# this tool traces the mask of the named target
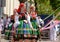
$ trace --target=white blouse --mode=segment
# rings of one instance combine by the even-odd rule
[[[0,31],[2,31],[2,24],[0,24]]]

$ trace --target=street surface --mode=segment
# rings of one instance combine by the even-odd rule
[[[56,41],[44,40],[43,40],[37,42],[60,42],[60,37],[59,35]],[[6,40],[2,38],[1,40],[0,38],[1,41],[0,42],[9,42],[9,40]]]

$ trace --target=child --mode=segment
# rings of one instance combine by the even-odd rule
[[[3,29],[3,26],[0,20],[0,42],[1,42],[1,33]],[[0,19],[1,20],[1,19]]]
[[[35,11],[35,7],[33,6],[30,7],[30,12],[31,20],[33,28],[32,38],[31,42],[36,42],[37,40],[36,41],[38,33],[37,31],[37,26],[36,21],[37,13]],[[35,28],[36,30],[34,30]]]
[[[39,15],[37,18],[36,16],[36,20],[39,28],[42,28],[40,27],[44,26],[44,22]]]

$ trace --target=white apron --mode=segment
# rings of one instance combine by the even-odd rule
[[[19,16],[17,15],[15,15],[15,19],[14,28],[15,28],[20,24],[19,20]]]
[[[33,27],[30,21],[30,17],[28,13],[27,16],[27,20],[30,27],[30,28],[34,28]]]
[[[36,17],[36,20],[38,27],[41,27],[38,17]]]

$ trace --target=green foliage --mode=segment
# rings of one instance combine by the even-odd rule
[[[58,9],[56,8],[60,7],[60,0],[50,0],[50,4],[52,5],[53,9]]]
[[[60,14],[60,6],[58,10],[55,14],[57,14],[55,15]],[[59,20],[60,20],[60,15],[56,18]]]
[[[60,5],[60,0],[50,0],[50,4],[52,5],[53,10],[57,10],[55,9],[59,8],[58,12],[56,13],[57,15],[60,11],[60,7],[59,9]],[[60,16],[58,17],[56,18],[60,20]]]
[[[36,8],[37,7],[36,11],[37,9],[38,13],[39,14],[51,14],[53,12],[52,8],[50,4],[50,0],[35,0],[37,4]]]
[[[19,0],[20,3],[23,3],[27,1],[28,0]]]

